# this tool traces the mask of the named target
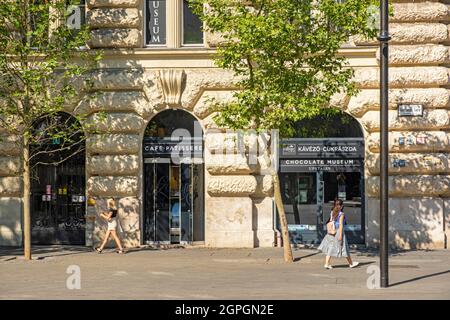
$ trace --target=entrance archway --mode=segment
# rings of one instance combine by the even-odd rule
[[[325,234],[326,230],[325,224],[330,214],[334,199],[341,198],[344,202],[347,224],[345,228],[349,243],[364,243],[365,238],[364,149],[364,135],[361,127],[357,120],[343,112],[338,114],[321,116],[311,119],[301,121],[295,124],[295,138],[282,140],[282,146],[280,152],[280,175],[281,191],[285,207],[292,243],[318,243]]]
[[[203,154],[203,132],[198,120],[187,112],[180,110],[166,110],[155,116],[148,124],[145,131],[143,141],[143,202],[144,206],[143,215],[143,242],[147,244],[159,243],[168,244],[178,243],[185,244],[204,241],[204,177]]]
[[[34,127],[39,137],[30,147],[30,161],[31,183],[30,187],[31,233],[31,240],[33,244],[62,244],[85,245],[85,187],[86,183],[85,176],[85,143],[79,122],[69,114],[63,113],[58,114],[44,117],[40,119],[35,123]],[[60,138],[56,138],[52,133],[65,132]]]

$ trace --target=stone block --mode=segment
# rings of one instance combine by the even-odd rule
[[[195,115],[202,119],[208,116],[214,112],[214,111],[218,111],[215,103],[229,102],[233,100],[233,91],[205,91],[201,96],[197,103],[195,105],[193,109]]]
[[[185,72],[186,79],[185,86],[181,100],[181,104],[185,109],[192,110],[204,91],[208,90],[215,91],[219,90],[230,91],[238,89],[235,84],[239,79],[230,71],[216,68],[206,69],[201,69],[186,69]]]
[[[257,184],[256,177],[248,175],[243,176],[232,175],[228,176],[210,176],[207,183],[207,191],[211,196],[228,197],[234,197],[238,196],[245,197],[255,193],[256,192]]]
[[[21,177],[0,177],[0,197],[20,197],[22,194],[22,181]]]
[[[447,68],[439,66],[421,66],[419,67],[391,67],[389,70],[389,84],[390,88],[421,87],[441,86],[449,84],[449,78]],[[364,89],[374,89],[379,88],[379,68],[367,67],[369,68],[355,68],[354,80],[359,88]]]
[[[91,31],[91,39],[89,40],[89,44],[90,48],[139,48],[141,45],[141,32],[137,29],[96,29]]]
[[[90,28],[139,28],[140,24],[140,19],[139,12],[137,8],[98,8],[87,11],[86,22]]]
[[[408,198],[393,198],[389,199],[389,242],[391,247],[403,249],[436,249],[444,247],[443,215],[443,200],[439,198],[417,197],[412,197]],[[368,198],[368,218],[367,241],[369,246],[379,246],[379,199]]]
[[[139,154],[140,139],[140,135],[128,134],[96,134],[88,137],[86,145],[87,152],[91,154]]]
[[[14,197],[0,197],[0,246],[22,246],[22,199]]]
[[[390,153],[388,162],[389,164],[389,174],[395,175],[396,174],[426,174],[424,175],[443,173],[450,173],[449,157],[448,154],[418,153]],[[379,154],[369,153],[366,159],[366,166],[371,175],[380,175],[380,158]],[[394,160],[404,160],[406,165],[405,167],[394,166]]]
[[[406,131],[402,132],[389,132],[389,151],[394,153],[417,152],[427,152],[429,153],[450,152],[450,133],[443,131]],[[367,143],[367,148],[372,152],[380,153],[380,135],[378,131],[377,133],[372,133],[368,136]],[[417,143],[417,137],[423,137],[425,143]],[[404,144],[399,144],[400,138],[405,140]]]
[[[419,117],[399,117],[397,111],[389,111],[389,123],[388,125],[390,130],[433,130],[450,128],[450,111],[443,109],[425,109],[423,112],[423,116]],[[380,113],[377,111],[368,111],[360,120],[368,132],[380,131]]]
[[[255,169],[256,164],[250,166],[248,159],[245,155],[237,154],[232,154],[224,155],[222,154],[212,155],[211,156],[209,152],[205,152],[205,162],[206,168],[210,174],[215,175],[223,175],[244,174],[248,174],[252,173]]]
[[[87,119],[85,126],[86,129],[91,132],[102,133],[139,133],[144,130],[146,123],[144,119],[138,115],[133,113],[124,113],[97,113],[90,116]]]
[[[254,242],[256,247],[273,247],[275,242],[275,233],[273,229],[274,224],[273,217],[273,200],[269,197],[259,199],[253,199],[253,227],[255,231],[255,238]]]
[[[224,198],[211,198],[207,199],[206,204],[205,242],[206,246],[215,247],[245,247],[250,248],[254,247],[254,233],[252,223],[252,202],[250,198],[246,197],[239,198],[228,197]]]
[[[119,112],[137,112],[141,117],[146,118],[155,112],[154,111],[150,104],[146,99],[144,93],[141,91],[121,91],[111,92],[108,91],[104,92],[96,92],[91,95],[86,95],[80,102],[75,111],[77,114],[86,115],[100,111]]]
[[[93,196],[112,197],[118,197],[137,196],[138,192],[138,178],[133,176],[93,176],[88,179],[87,184],[87,190],[89,194]]]
[[[100,155],[96,156],[88,157],[86,169],[92,175],[110,176],[117,175],[137,175],[139,171],[139,157],[136,155]]]
[[[217,130],[208,130],[205,134],[205,145],[211,154],[224,154],[243,153],[250,150],[254,152],[258,151],[258,137],[255,132],[251,133],[239,133],[235,131],[231,130],[224,132]]]
[[[407,89],[395,89],[389,90],[389,109],[396,110],[399,103],[419,103],[424,105],[424,107],[429,109],[436,108],[445,108],[449,106],[450,90],[443,88],[409,88]],[[358,117],[362,117],[367,111],[376,111],[380,110],[380,96],[379,89],[368,89],[360,91],[356,96],[351,97],[348,106],[348,111],[352,114]]]
[[[21,170],[22,166],[21,161],[19,157],[6,157],[0,156],[0,176],[15,176],[21,173]]]
[[[448,40],[448,34],[447,25],[442,23],[391,23],[389,27],[389,32],[392,39],[390,42],[392,45],[399,44],[414,44],[435,43],[437,44]],[[378,41],[376,38],[372,39],[366,39],[360,36],[356,36],[353,41],[357,45],[377,45]]]
[[[117,90],[142,90],[144,83],[143,77],[144,73],[143,69],[139,68],[135,69],[127,68],[129,69],[103,69],[92,72],[90,76],[93,82],[92,86],[92,90],[110,90],[108,91]]]
[[[393,197],[407,197],[428,196],[432,196],[436,197],[441,196],[445,196],[450,193],[449,189],[450,185],[449,176],[443,175],[401,175],[397,176],[390,176],[388,180],[389,195]],[[378,197],[380,184],[378,175],[366,178],[367,185],[366,192],[369,197]]]
[[[394,45],[389,47],[389,65],[405,65],[409,64],[413,65],[440,64],[447,62],[449,59],[449,52],[448,47],[441,45],[434,45],[431,44],[427,45],[402,45],[404,46]],[[380,49],[378,49],[376,55],[378,62],[380,59]]]
[[[138,7],[141,2],[141,0],[87,0],[87,4],[89,8],[104,7],[118,7],[123,8],[134,7]]]
[[[392,3],[393,15],[390,19],[393,22],[436,22],[448,20],[448,6],[442,3],[426,1],[427,2],[409,3]]]
[[[0,156],[16,156],[21,154],[22,150],[20,144],[18,143],[19,137],[17,136],[0,136]]]

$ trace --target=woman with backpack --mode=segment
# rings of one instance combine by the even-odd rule
[[[108,201],[108,205],[109,211],[101,213],[101,217],[107,221],[108,225],[107,231],[104,238],[103,242],[100,247],[94,249],[99,253],[102,253],[104,247],[107,243],[111,234],[116,243],[119,249],[117,252],[121,254],[124,253],[124,250],[121,243],[120,239],[119,239],[116,231],[118,226],[117,215],[118,210],[116,205],[116,201],[111,197]]]
[[[326,254],[325,265],[323,266],[327,269],[331,269],[333,268],[330,264],[331,257],[346,257],[350,268],[353,268],[359,265],[359,262],[353,262],[350,256],[349,248],[347,240],[344,232],[345,216],[342,211],[343,207],[343,201],[340,199],[336,199],[334,202],[334,206],[331,212],[329,220],[327,222],[327,234],[322,241],[318,249]]]

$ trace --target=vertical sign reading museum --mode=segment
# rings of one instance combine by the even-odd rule
[[[166,45],[166,0],[157,1],[147,0],[146,3],[146,45]]]

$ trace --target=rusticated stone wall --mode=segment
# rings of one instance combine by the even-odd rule
[[[391,40],[389,55],[390,62],[389,77],[390,90],[389,95],[389,176],[390,239],[392,245],[404,248],[441,248],[448,245],[448,227],[444,223],[448,218],[449,208],[447,204],[450,193],[450,170],[449,161],[450,143],[449,60],[449,5],[435,1],[417,2],[394,1],[390,27]],[[358,119],[366,131],[366,191],[368,198],[367,217],[367,244],[377,246],[379,237],[379,177],[380,171],[379,156],[380,148],[379,78],[379,69],[375,68],[357,68],[356,79],[361,91],[357,96],[351,98],[345,110]],[[397,103],[423,104],[424,108],[423,117],[398,117]],[[359,40],[355,40],[355,46],[376,45],[376,41]],[[393,165],[399,160],[405,160],[405,166],[401,168]],[[379,48],[376,58],[379,62]]]
[[[142,0],[88,0],[87,5],[88,9],[87,14],[87,23],[91,28],[91,37],[90,48],[134,48],[141,47],[142,37],[143,33],[141,29],[142,21],[143,17],[142,12],[139,8]]]
[[[13,136],[8,136],[0,130],[0,245],[20,246],[22,243],[22,221],[21,217],[22,199],[22,181],[20,174],[22,166],[20,156],[21,149],[19,143],[19,137]]]
[[[230,73],[211,67],[194,67],[187,61],[185,66],[176,68],[158,67],[146,68],[141,66],[150,60],[154,64],[153,57],[130,53],[115,60],[111,50],[109,61],[102,64],[102,68],[92,74],[93,88],[86,92],[80,89],[80,101],[66,107],[69,113],[88,114],[87,122],[99,132],[89,135],[86,145],[87,162],[86,166],[87,194],[97,199],[95,214],[94,242],[99,242],[107,226],[98,216],[105,207],[105,198],[112,197],[119,199],[119,216],[124,232],[122,236],[127,247],[141,244],[142,188],[142,135],[149,120],[162,110],[177,108],[192,113],[201,123],[205,131],[205,245],[215,247],[239,247],[272,246],[274,241],[272,200],[273,194],[272,178],[265,170],[270,164],[265,156],[259,156],[253,164],[246,153],[239,153],[236,135],[218,129],[212,118],[219,110],[212,109],[208,103],[211,97],[224,101],[232,99],[235,78]],[[389,116],[390,143],[390,235],[393,245],[405,248],[441,248],[449,245],[450,233],[450,171],[449,160],[450,146],[449,45],[450,41],[449,16],[449,5],[436,1],[403,1],[394,1],[391,22]],[[356,118],[364,129],[366,141],[366,235],[368,245],[377,245],[379,228],[379,93],[379,69],[374,61],[379,61],[379,51],[372,58],[360,58],[355,69],[355,80],[361,91],[355,96],[336,95],[330,103],[341,108]],[[114,49],[142,48],[143,44],[143,0],[87,0],[87,22],[92,30],[91,48]],[[6,136],[0,131],[0,245],[20,245],[22,237],[21,224],[21,198],[22,194],[19,157],[21,150],[14,142],[20,138]],[[418,103],[424,106],[424,117],[398,117],[397,103]],[[353,49],[377,48],[378,41],[354,38]],[[246,151],[266,143],[252,135],[246,135],[243,144]],[[206,46],[213,47],[223,39],[219,35],[206,34]],[[393,167],[394,160],[405,160],[405,167]],[[159,56],[158,61],[167,65],[171,58],[168,53],[167,58]]]
[[[105,230],[103,221],[99,220],[99,211],[104,210],[105,201],[109,196],[119,199],[123,211],[119,210],[119,220],[126,218],[121,212],[127,212],[126,217],[129,227],[126,234],[128,247],[140,245],[140,218],[142,210],[142,158],[141,153],[143,133],[147,124],[158,112],[174,107],[191,113],[198,119],[206,131],[205,152],[205,191],[206,195],[205,212],[205,245],[210,246],[233,247],[254,247],[256,242],[262,246],[272,246],[274,237],[271,202],[272,188],[271,176],[261,175],[261,165],[257,163],[251,164],[246,155],[237,153],[237,149],[231,154],[224,149],[225,144],[231,144],[231,148],[237,148],[234,134],[227,133],[222,130],[212,130],[217,127],[212,119],[216,110],[212,110],[207,102],[212,96],[219,100],[230,99],[235,80],[231,73],[217,69],[183,70],[168,69],[160,70],[146,70],[142,68],[134,69],[103,69],[95,72],[90,78],[94,80],[93,89],[70,112],[86,115],[90,130],[96,129],[89,136],[86,144],[87,160],[86,166],[87,182],[87,193],[98,200],[96,221],[94,231],[94,241],[98,242]],[[254,149],[258,148],[258,139],[255,135],[244,137],[245,145]],[[259,230],[253,221],[257,221],[267,229]],[[132,199],[132,205],[129,205],[124,199]],[[253,205],[253,198],[257,199],[258,205]],[[221,215],[225,207],[228,214]],[[234,205],[223,206],[232,201]],[[230,235],[243,234],[237,238]],[[216,220],[217,224],[207,223]]]

